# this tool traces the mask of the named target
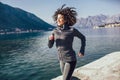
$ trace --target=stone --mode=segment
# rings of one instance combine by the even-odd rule
[[[73,74],[74,78],[71,79],[74,80],[120,80],[120,52],[115,52],[108,54],[105,56],[99,59],[88,64],[83,66],[76,69],[75,69]],[[58,76],[57,78],[51,79],[54,80],[62,80],[62,76]]]

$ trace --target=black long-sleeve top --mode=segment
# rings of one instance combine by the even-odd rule
[[[55,42],[56,42],[56,46],[58,51],[59,59],[60,60],[67,62],[74,61],[76,61],[76,57],[75,50],[74,52],[72,45],[73,47],[73,41],[74,37],[79,37],[77,38],[81,39],[81,43],[80,46],[81,44],[80,53],[82,53],[84,56],[85,47],[86,43],[86,39],[85,36],[76,29],[72,27],[73,28],[66,26],[61,27],[63,28],[59,27],[56,27],[58,28],[54,29],[52,34],[54,35],[54,40],[49,40],[48,43],[48,47],[51,48],[52,48],[52,47],[54,43]]]

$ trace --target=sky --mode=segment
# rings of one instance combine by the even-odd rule
[[[93,16],[101,14],[107,15],[111,16],[116,14],[120,14],[120,0],[0,0],[0,2],[5,3],[3,4],[7,4],[13,7],[16,7],[22,9],[26,11],[34,14],[41,19],[49,23],[54,23],[52,16],[53,16],[54,12],[64,4],[66,4],[67,7],[75,7],[78,14],[77,18],[78,16],[78,18],[82,17],[85,18],[89,16]]]

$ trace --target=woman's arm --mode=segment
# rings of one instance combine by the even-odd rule
[[[54,34],[53,34],[49,36],[48,39],[48,47],[51,48],[53,47],[54,41]]]
[[[86,43],[86,39],[85,36],[76,29],[74,27],[74,36],[75,36],[81,39],[81,47],[79,53],[80,55],[80,52],[83,56],[84,55]]]

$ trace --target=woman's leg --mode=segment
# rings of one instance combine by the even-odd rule
[[[64,67],[65,63],[62,61],[60,61],[60,67],[62,75],[64,71]]]
[[[76,64],[76,61],[69,62],[65,63],[63,61],[61,62],[60,63],[61,70],[63,74],[63,80],[70,80],[73,72],[75,68]]]

